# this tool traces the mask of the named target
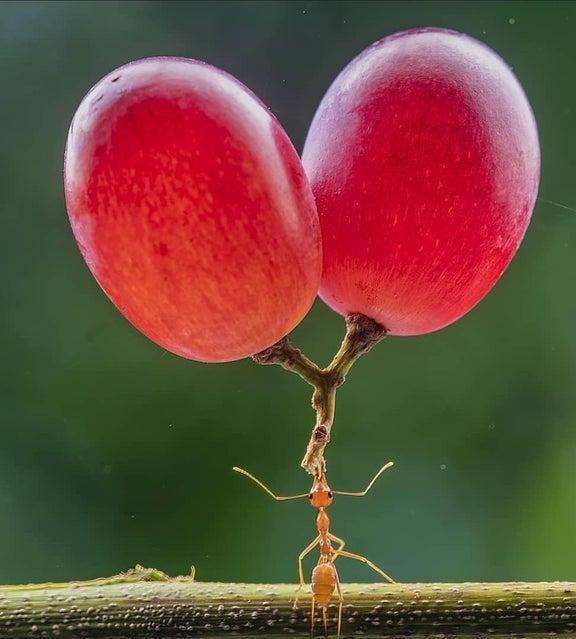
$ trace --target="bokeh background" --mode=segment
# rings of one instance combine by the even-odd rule
[[[359,363],[340,392],[329,460],[333,488],[358,489],[386,459],[397,463],[366,499],[339,499],[332,508],[333,530],[400,580],[544,580],[576,578],[576,178],[576,86],[574,79],[576,4],[571,2],[133,2],[1,2],[0,7],[0,340],[2,376],[0,396],[0,582],[82,579],[115,573],[139,563],[181,575],[194,563],[200,580],[294,581],[297,554],[314,536],[314,514],[305,502],[277,503],[229,469],[234,464],[245,466],[283,494],[307,491],[310,480],[298,466],[313,422],[308,386],[287,372],[246,362],[207,366],[177,358],[148,341],[125,321],[98,288],[76,248],[64,208],[61,174],[62,156],[69,122],[82,96],[103,75],[132,59],[159,54],[201,58],[236,75],[271,107],[300,151],[316,105],[336,74],[358,52],[387,33],[430,24],[464,31],[494,47],[514,68],[532,102],[540,128],[543,166],[540,198],[523,246],[502,281],[476,309],[452,327],[424,337],[389,339]],[[327,363],[342,337],[343,320],[318,302],[294,335],[294,341],[318,362]],[[374,580],[375,574],[351,562],[340,567],[342,580]]]

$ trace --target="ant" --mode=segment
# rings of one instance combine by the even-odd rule
[[[327,482],[325,472],[315,476],[310,493],[291,496],[277,496],[264,484],[242,468],[234,467],[233,470],[244,475],[253,481],[277,501],[283,501],[304,498],[308,498],[312,506],[318,510],[316,521],[318,535],[300,554],[298,558],[298,567],[300,584],[296,592],[294,607],[296,609],[300,592],[305,584],[302,561],[315,547],[319,546],[320,555],[311,577],[312,599],[311,622],[313,634],[316,603],[321,607],[325,634],[327,638],[327,607],[336,589],[339,602],[337,629],[337,637],[340,637],[343,604],[344,599],[341,591],[339,579],[334,563],[338,557],[344,557],[365,563],[390,583],[395,583],[393,579],[377,566],[365,557],[344,550],[345,541],[329,532],[330,520],[326,512],[327,508],[332,504],[334,495],[352,496],[361,497],[366,495],[381,474],[393,465],[393,462],[388,462],[377,472],[364,491],[358,492],[352,492],[332,491]],[[332,545],[332,541],[339,545],[335,550]]]

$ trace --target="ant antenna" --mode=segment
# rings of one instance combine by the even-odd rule
[[[390,461],[383,466],[375,475],[368,485],[364,491],[358,492],[350,492],[334,491],[333,490],[334,494],[346,496],[354,496],[361,497],[366,495],[373,485],[383,472],[394,465],[394,462]]]
[[[279,501],[291,500],[301,498],[308,497],[308,493],[298,495],[290,496],[278,496],[271,491],[267,486],[244,469],[237,467],[232,467],[234,471],[246,476],[257,484],[261,488],[272,497],[276,500]]]

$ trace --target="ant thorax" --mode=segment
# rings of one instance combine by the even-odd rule
[[[317,527],[319,535],[323,537],[327,536],[329,530],[330,524],[330,520],[325,510],[321,508],[318,513],[316,519]]]

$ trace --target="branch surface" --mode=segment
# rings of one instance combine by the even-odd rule
[[[316,422],[301,465],[308,473],[318,476],[325,471],[324,451],[330,440],[330,433],[334,419],[336,390],[345,381],[345,377],[356,360],[368,351],[386,336],[386,329],[373,320],[361,314],[351,314],[346,317],[346,335],[339,350],[327,367],[322,369],[291,344],[288,338],[284,338],[271,347],[253,356],[254,362],[265,365],[277,364],[290,371],[294,372],[314,387],[312,405],[316,413]]]
[[[27,639],[38,637],[129,639],[137,637],[141,639],[244,636],[249,637],[275,637],[287,635],[310,635],[310,594],[303,595],[298,611],[291,609],[295,585],[201,583],[190,577],[169,578],[161,572],[139,568],[114,577],[85,582],[0,587],[0,638]],[[344,606],[342,637],[362,636],[366,639],[378,637],[499,637],[549,637],[555,634],[576,637],[576,583],[555,582],[551,583],[445,584],[343,584]],[[329,634],[335,638],[336,605],[335,599],[329,608]],[[319,613],[316,622],[316,636],[323,636]]]

